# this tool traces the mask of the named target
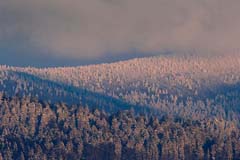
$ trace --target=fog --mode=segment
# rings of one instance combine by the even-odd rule
[[[239,18],[240,12],[240,0],[169,0],[61,0],[4,0],[0,2],[0,63],[4,64],[25,66],[28,65],[40,66],[79,65],[93,63],[108,62],[136,57],[156,55],[171,51],[177,52],[197,50],[194,54],[228,53],[238,50],[240,39],[240,22]]]

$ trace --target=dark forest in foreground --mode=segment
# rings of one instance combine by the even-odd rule
[[[222,119],[194,121],[178,117],[165,116],[160,119],[150,115],[134,115],[133,111],[120,111],[114,114],[108,114],[103,111],[96,110],[91,110],[85,107],[77,106],[68,106],[62,103],[53,105],[45,102],[40,102],[36,99],[15,97],[9,98],[2,94],[0,104],[0,159],[83,159],[92,160],[97,159],[108,160],[133,159],[141,160],[152,159],[172,159],[233,159],[237,160],[240,156],[240,131],[233,122],[228,122]]]

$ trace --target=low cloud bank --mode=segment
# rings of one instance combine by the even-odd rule
[[[240,22],[239,18],[240,12],[239,8],[240,4],[240,0],[170,0],[73,0],[9,0],[0,2],[0,52],[5,52],[5,57],[9,58],[14,55],[25,55],[25,58],[30,57],[47,56],[58,57],[72,59],[90,60],[99,59],[106,57],[119,57],[138,52],[147,56],[153,53],[160,53],[169,50],[179,51],[196,49],[201,53],[206,51],[213,52],[227,52],[231,50],[237,50],[240,42]]]

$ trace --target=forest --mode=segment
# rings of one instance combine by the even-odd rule
[[[227,120],[239,122],[240,118],[240,98],[240,59],[238,55],[211,56],[189,56],[184,57],[167,55],[155,57],[134,59],[132,60],[106,64],[95,65],[76,67],[37,68],[28,67],[24,68],[4,66],[0,66],[0,91],[3,91],[10,96],[21,95],[36,97],[41,100],[47,100],[53,103],[61,101],[71,105],[80,103],[87,106],[104,108],[108,112],[114,112],[120,110],[133,108],[140,111],[148,112],[152,110],[160,115],[165,114],[191,118],[197,120],[208,118],[222,118]]]
[[[27,97],[23,98],[15,97],[10,98],[1,93],[0,110],[0,159],[17,159],[21,160],[28,159],[55,159],[82,159],[93,160],[97,159],[101,160],[125,160],[129,159],[144,160],[149,159],[156,160],[161,159],[165,160],[194,159],[233,159],[237,160],[240,156],[240,130],[231,122],[227,122],[222,119],[208,120],[208,119],[200,121],[177,117],[165,116],[161,118],[145,114],[134,114],[133,110],[120,111],[114,114],[109,114],[103,111],[96,109],[91,110],[87,107],[77,106],[69,106],[63,103],[51,104]]]
[[[227,55],[214,57],[204,56],[199,57],[195,56],[179,57],[168,55],[155,57],[140,58],[115,63],[73,67],[39,68],[28,67],[24,68],[7,66],[0,66],[0,159],[47,159],[84,159],[89,160],[108,159],[125,160],[123,159],[184,160],[200,159],[209,160],[232,160],[240,160],[240,56]]]

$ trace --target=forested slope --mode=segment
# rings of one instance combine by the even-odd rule
[[[142,160],[150,159],[153,160],[161,159],[165,160],[198,159],[218,159],[222,160],[231,159],[238,160],[240,156],[240,131],[233,123],[222,120],[210,120],[194,121],[190,119],[165,117],[159,118],[148,115],[135,115],[130,111],[123,111],[113,114],[109,114],[96,110],[91,110],[82,106],[68,106],[62,103],[54,104],[43,103],[34,98],[34,100],[28,97],[22,98],[14,97],[10,98],[1,94],[0,99],[0,159],[18,159],[22,160],[27,159],[76,159],[99,160],[125,160],[129,159]]]
[[[164,113],[176,116],[182,116],[194,119],[216,118],[222,118],[228,120],[234,120],[238,122],[240,118],[240,98],[240,59],[238,55],[210,56],[193,56],[189,55],[181,56],[168,56],[164,56],[136,59],[108,64],[94,65],[78,67],[43,68],[39,69],[30,67],[26,68],[19,68],[2,66],[2,70],[12,71],[23,74],[33,75],[38,78],[56,83],[60,86],[64,85],[69,86],[77,90],[84,90],[99,95],[99,97],[105,96],[136,106],[140,109],[147,106],[157,109],[160,113]],[[126,106],[121,104],[121,107]],[[54,97],[50,95],[49,97]]]
[[[129,60],[115,63],[77,67],[39,68],[28,67],[24,68],[0,66],[0,159],[51,159],[114,159],[118,160],[131,159],[157,159],[177,159],[217,159],[221,160],[230,159],[239,160],[240,154],[240,57],[234,56],[217,56],[213,57],[205,56],[199,57],[187,56],[183,57],[163,56]]]
[[[74,104],[76,105],[80,104],[84,106],[87,106],[91,108],[97,107],[108,112],[115,112],[119,110],[130,109],[136,107],[118,99],[105,95],[99,93],[95,93],[82,88],[72,86],[65,84],[61,84],[48,80],[44,80],[40,78],[33,75],[27,73],[14,71],[7,69],[2,69],[0,72],[0,91],[4,92],[4,94],[11,97],[13,96],[26,97],[26,96],[39,99],[39,100],[51,103],[62,102],[72,105]]]

